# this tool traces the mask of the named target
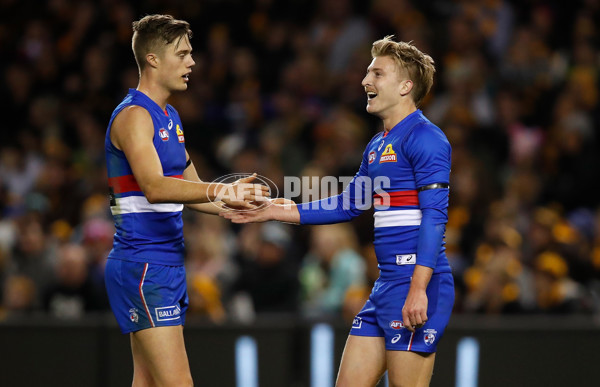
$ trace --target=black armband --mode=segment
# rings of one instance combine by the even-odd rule
[[[191,158],[187,160],[186,164],[184,169],[187,169],[192,163],[192,162]]]
[[[433,183],[435,184],[431,184],[421,187],[417,188],[417,192],[421,192],[426,190],[435,189],[441,189],[445,188],[449,189],[449,184],[445,183]]]

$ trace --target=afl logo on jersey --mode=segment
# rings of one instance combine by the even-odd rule
[[[162,127],[159,131],[159,135],[163,142],[164,141],[168,141],[169,139],[169,135],[168,131],[163,128]]]
[[[398,330],[404,327],[402,321],[398,320],[392,320],[394,321],[390,321],[389,326],[393,329]]]
[[[368,163],[371,164],[375,161],[376,155],[375,151],[371,151],[369,154],[368,159]]]
[[[379,161],[379,163],[391,162],[395,162],[397,161],[397,157],[396,152],[392,149],[392,144],[388,144],[385,149]]]

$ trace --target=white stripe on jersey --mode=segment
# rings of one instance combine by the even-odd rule
[[[402,226],[417,226],[421,224],[422,213],[420,209],[413,209],[409,210],[378,211],[374,213],[374,228]]]
[[[179,212],[183,210],[183,204],[169,203],[160,203],[152,204],[143,196],[128,196],[130,197],[116,198],[116,206],[111,206],[111,211],[113,215],[117,215],[131,213],[156,212]]]

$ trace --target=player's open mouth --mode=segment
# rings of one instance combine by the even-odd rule
[[[189,73],[182,76],[182,77],[185,81],[189,81]]]
[[[367,92],[368,101],[369,100],[370,100],[376,97],[377,97],[377,93],[371,92]]]

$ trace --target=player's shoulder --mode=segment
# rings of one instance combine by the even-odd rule
[[[115,123],[119,122],[130,123],[144,122],[150,120],[151,122],[151,116],[149,111],[145,107],[138,105],[129,105],[124,107],[115,118]]]
[[[410,132],[407,137],[411,140],[416,142],[437,143],[444,143],[449,145],[449,142],[444,132],[436,125],[427,119],[426,117],[422,116],[413,126]]]
[[[130,105],[125,107],[118,113],[113,122],[111,131],[115,133],[118,137],[121,134],[128,133],[133,134],[137,132],[141,134],[146,133],[150,134],[154,132],[152,118],[148,110],[142,106],[136,105]]]

